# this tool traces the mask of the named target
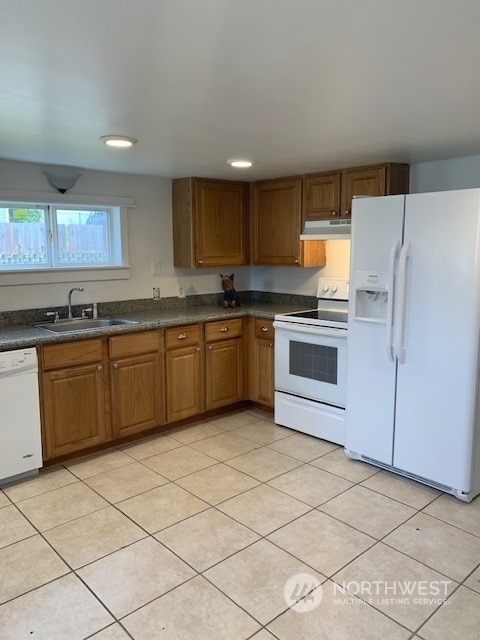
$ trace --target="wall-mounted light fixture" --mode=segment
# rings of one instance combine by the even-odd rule
[[[132,137],[120,135],[106,135],[100,137],[100,140],[108,146],[116,148],[129,148],[138,142],[138,140]]]
[[[54,167],[54,168],[42,170],[51,186],[59,192],[63,194],[74,186],[82,174],[78,173],[76,169],[70,169],[67,167]]]

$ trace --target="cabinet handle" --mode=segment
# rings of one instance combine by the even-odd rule
[[[209,347],[209,350],[212,350],[213,346],[212,348],[212,345],[209,345],[208,349]]]
[[[349,210],[345,210],[344,215],[347,216],[351,213],[350,212]]]
[[[338,215],[336,211],[332,211],[332,215],[331,213],[332,216],[337,216]]]
[[[180,340],[183,340],[187,338],[187,334],[185,333],[180,333],[178,336],[179,341]]]
[[[261,332],[267,332],[270,330],[267,327],[263,326],[261,328]]]
[[[113,368],[116,369],[120,368],[119,367],[119,363],[117,362],[116,362],[113,364]]]
[[[269,347],[273,347],[273,343],[271,342],[269,342]]]
[[[295,261],[295,264],[299,264],[299,259],[295,259],[294,263]]]
[[[196,351],[200,351],[201,349],[202,348],[198,347],[197,346]]]
[[[204,261],[202,260],[198,260],[198,264],[204,264]]]
[[[223,327],[219,330],[222,332],[228,332],[229,328],[225,326],[226,327]]]
[[[103,370],[103,366],[102,365],[98,365],[97,369],[98,371],[102,371]]]

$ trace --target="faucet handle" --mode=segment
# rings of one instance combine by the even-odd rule
[[[89,316],[88,317],[87,313],[92,313],[93,311],[94,310],[90,307],[91,308],[86,308],[82,309],[82,313],[81,317],[84,319],[88,318]]]
[[[54,323],[60,320],[58,311],[49,311],[51,312],[46,312],[45,315],[47,317],[53,317],[53,321]]]

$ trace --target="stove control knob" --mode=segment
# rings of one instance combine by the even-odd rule
[[[337,287],[336,285],[332,285],[331,290],[332,293],[335,293],[337,291]]]
[[[329,285],[323,285],[323,293],[327,293],[330,289]]]

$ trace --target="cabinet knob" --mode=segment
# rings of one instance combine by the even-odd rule
[[[198,264],[204,264],[204,261],[202,260],[198,260]]]
[[[116,369],[120,368],[119,367],[119,363],[117,362],[116,362],[113,364],[113,368]]]
[[[295,264],[299,264],[299,259],[295,259],[294,263],[295,261]]]
[[[333,216],[337,216],[339,214],[335,211],[332,211],[331,215]]]
[[[97,369],[98,371],[102,371],[103,370],[103,366],[102,365],[98,365]]]
[[[269,342],[269,347],[273,347],[273,343],[271,342]]]
[[[209,345],[208,349],[209,347],[209,350],[212,350],[213,346],[212,348],[212,345]]]
[[[264,326],[261,327],[261,332],[267,332],[269,331],[268,327]]]
[[[185,333],[180,333],[178,336],[179,341],[180,340],[183,340],[187,338],[187,334]]]
[[[344,215],[347,216],[351,213],[350,212],[347,208],[347,210],[345,210]]]
[[[219,330],[222,332],[228,332],[229,328],[225,326],[226,327],[223,327]]]
[[[201,349],[202,348],[198,347],[197,346],[196,351],[200,351]],[[211,346],[210,348],[212,348]]]

